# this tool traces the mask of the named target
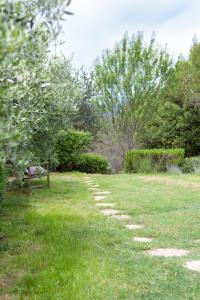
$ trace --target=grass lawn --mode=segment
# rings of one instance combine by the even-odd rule
[[[189,260],[200,260],[200,244],[195,241],[200,238],[200,176],[185,175],[177,176],[164,176],[120,175],[112,176],[90,175],[94,182],[100,185],[101,189],[113,192],[107,197],[107,201],[116,203],[115,208],[131,216],[131,223],[144,224],[145,228],[134,231],[127,230],[124,225],[130,222],[116,220],[102,215],[99,208],[95,206],[93,192],[89,191],[84,181],[82,173],[61,174],[52,175],[52,185],[50,190],[44,189],[36,190],[32,197],[17,193],[10,194],[0,218],[1,231],[0,250],[0,299],[95,300],[126,300],[183,300],[200,299],[200,273],[188,270],[182,266]],[[151,257],[146,254],[145,250],[162,247],[171,248],[178,248],[190,250],[190,254],[185,257],[166,258],[162,257]],[[133,241],[133,236],[154,237],[153,243],[141,243]]]

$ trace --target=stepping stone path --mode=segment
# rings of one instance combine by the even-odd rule
[[[146,251],[150,256],[165,257],[179,257],[188,255],[190,251],[182,249],[170,248],[157,248],[159,249],[154,249]],[[85,181],[85,183],[89,185],[89,190],[93,191],[94,193],[94,197],[95,201],[100,201],[105,200],[107,195],[111,194],[111,192],[107,191],[103,191],[99,189],[99,185],[93,183],[91,177],[84,177]],[[100,211],[104,216],[110,216],[114,219],[121,220],[127,220],[131,219],[129,215],[122,214],[120,215],[121,212],[117,210],[111,209],[104,209]],[[192,261],[190,261],[185,263],[184,267],[191,270],[195,271],[200,272],[200,260]],[[133,237],[133,241],[143,243],[149,243],[153,241],[153,238],[145,237]],[[126,224],[125,227],[130,230],[144,229],[144,225],[138,224]],[[111,207],[115,206],[115,203],[97,203],[96,206],[99,207]],[[195,242],[199,243],[200,239],[197,239]]]
[[[130,230],[141,229],[145,228],[144,227],[144,225],[130,224],[128,224],[124,226],[126,227],[126,228]]]
[[[167,257],[178,257],[185,256],[189,254],[189,251],[187,250],[172,248],[157,248],[159,249],[148,250],[147,253],[152,256]]]
[[[96,206],[99,207],[111,207],[115,206],[115,203],[97,203]]]
[[[106,216],[112,216],[117,214],[121,212],[117,210],[108,209],[104,209],[106,210],[101,210],[101,213]]]
[[[129,220],[130,218],[130,216],[126,215],[113,215],[112,218],[119,220]]]
[[[133,240],[137,242],[148,242],[146,243],[151,242],[154,240],[152,238],[138,237],[134,237]]]
[[[99,201],[107,199],[106,198],[106,196],[96,196],[94,197],[95,201]]]
[[[195,271],[200,272],[200,260],[198,260],[194,261],[196,260],[192,261],[186,262],[185,266],[184,264],[185,268],[186,268],[190,270],[191,270]]]

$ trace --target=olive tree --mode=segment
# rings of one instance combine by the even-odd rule
[[[1,116],[0,131],[0,147],[1,159],[5,161],[9,159],[13,162],[23,165],[27,161],[31,159],[32,154],[29,145],[35,130],[45,126],[50,107],[54,109],[52,104],[53,92],[48,90],[48,85],[50,85],[50,77],[47,69],[48,61],[48,49],[60,32],[60,22],[63,18],[65,14],[69,14],[67,7],[71,1],[60,0],[46,1],[41,0],[33,1],[0,1],[0,8],[1,12],[0,19],[0,62],[1,66],[0,77],[0,112]]]

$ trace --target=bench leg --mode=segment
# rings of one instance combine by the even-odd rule
[[[49,189],[50,187],[50,177],[48,173],[47,178],[47,185]]]
[[[31,179],[29,177],[28,182],[29,196],[32,196],[32,192],[31,183]]]

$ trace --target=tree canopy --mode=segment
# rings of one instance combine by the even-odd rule
[[[123,157],[127,149],[131,149],[136,146],[136,136],[141,130],[144,124],[150,119],[159,99],[160,90],[164,87],[172,71],[173,65],[172,61],[166,50],[157,46],[153,36],[149,43],[145,43],[142,32],[138,32],[137,34],[129,37],[127,32],[119,43],[117,43],[113,51],[109,50],[104,51],[101,57],[96,61],[93,76],[98,94],[97,99],[97,105],[101,113],[102,119],[102,130],[105,135],[110,135],[109,141],[117,144],[119,149],[117,155]]]

